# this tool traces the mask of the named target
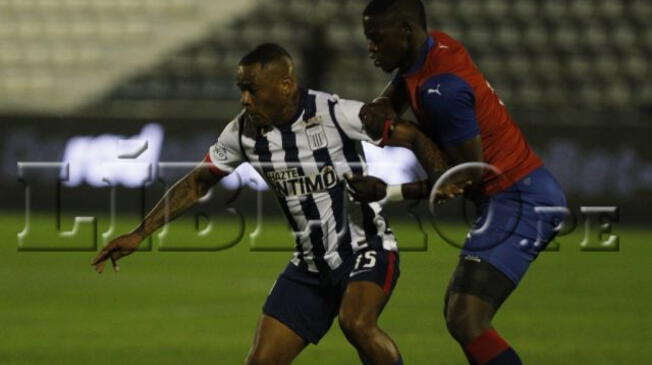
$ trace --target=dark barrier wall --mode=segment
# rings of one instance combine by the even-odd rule
[[[58,203],[62,209],[74,211],[94,211],[108,209],[108,188],[92,188],[85,184],[75,187],[62,186],[58,191],[56,181],[61,169],[51,166],[35,171],[23,171],[23,182],[18,179],[18,162],[60,162],[71,139],[85,136],[96,141],[103,135],[110,134],[128,137],[139,135],[145,126],[154,122],[161,126],[163,132],[158,160],[168,162],[201,160],[227,120],[141,120],[22,117],[1,117],[0,159],[1,163],[0,187],[3,210],[23,211],[28,187],[33,210],[50,210]],[[566,190],[572,211],[579,211],[579,206],[617,206],[620,210],[620,222],[625,223],[652,224],[652,215],[647,208],[652,205],[652,146],[649,141],[652,127],[620,127],[615,120],[611,125],[590,126],[552,125],[526,125],[522,127],[530,142]],[[144,201],[149,205],[159,197],[164,188],[164,183],[157,182],[143,189],[118,188],[119,196],[126,197],[128,209],[139,211],[139,202]],[[179,167],[167,170],[166,181],[171,183],[191,167]],[[244,207],[251,207],[256,203],[246,200],[255,198],[257,194],[247,193],[242,196]],[[225,191],[225,202],[233,192]]]

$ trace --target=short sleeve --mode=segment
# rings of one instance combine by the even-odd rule
[[[348,137],[354,140],[373,142],[370,137],[366,133],[359,116],[360,111],[364,103],[359,101],[344,99],[340,99],[334,104],[335,116],[336,120],[335,121],[341,128]]]
[[[421,103],[426,115],[428,123],[433,123],[429,127],[436,132],[436,141],[443,146],[448,146],[458,144],[479,135],[480,131],[475,110],[475,97],[471,86],[464,80],[454,74],[445,74],[432,77],[425,82],[420,88]]]
[[[215,144],[211,146],[206,157],[206,162],[211,163],[214,168],[210,169],[217,175],[226,175],[234,171],[244,160],[240,147],[239,138],[239,124],[237,119],[229,123],[223,130]]]

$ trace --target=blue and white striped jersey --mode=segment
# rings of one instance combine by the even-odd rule
[[[358,114],[363,103],[339,98],[335,95],[311,90],[301,90],[300,106],[294,121],[282,127],[260,132],[242,113],[227,125],[209,152],[210,161],[223,173],[231,173],[240,163],[249,162],[264,179],[275,194],[296,236],[296,250],[291,262],[310,271],[325,274],[336,269],[357,251],[366,247],[396,251],[397,245],[394,235],[381,214],[381,207],[378,203],[362,204],[352,202],[349,198],[345,185],[344,175],[349,172],[361,174],[367,172],[360,141],[371,141],[364,131]]]

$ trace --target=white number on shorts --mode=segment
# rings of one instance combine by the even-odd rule
[[[353,271],[357,270],[360,268],[366,268],[366,269],[375,267],[376,261],[376,251],[367,251],[364,255],[358,255]],[[364,256],[364,259],[369,260],[362,264],[362,262],[363,256]]]

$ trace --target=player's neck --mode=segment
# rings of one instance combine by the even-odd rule
[[[410,41],[411,45],[408,56],[405,61],[403,65],[401,66],[401,70],[406,71],[411,69],[420,59],[422,54],[422,50],[429,36],[427,32],[419,30],[414,32]]]
[[[274,123],[276,127],[281,127],[294,122],[294,119],[297,113],[300,106],[300,91],[298,88],[288,97],[289,102],[285,105],[277,122]]]

